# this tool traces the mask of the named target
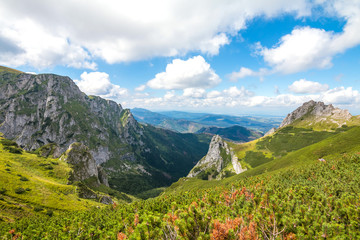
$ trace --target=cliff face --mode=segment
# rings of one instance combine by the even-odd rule
[[[79,142],[87,146],[97,165],[101,164],[109,178],[109,185],[118,190],[134,194],[138,191],[144,191],[154,187],[159,187],[168,185],[185,175],[192,167],[194,161],[205,154],[208,142],[204,142],[195,136],[188,136],[157,129],[139,124],[128,109],[123,109],[122,106],[111,100],[106,100],[96,96],[88,96],[80,91],[76,85],[70,78],[51,74],[42,74],[36,75],[7,70],[0,66],[0,130],[6,138],[14,140],[23,148],[30,151],[41,148],[41,155],[58,157],[69,148],[72,143]]]
[[[216,135],[212,138],[207,155],[198,162],[190,172],[187,177],[199,177],[203,179],[211,179],[215,178],[217,179],[221,179],[227,175],[233,173],[238,174],[247,170],[243,169],[237,158],[228,145],[219,135]]]
[[[98,97],[89,97],[82,93],[70,78],[49,74],[32,75],[28,74],[20,74],[16,76],[12,74],[2,73],[2,80],[0,86],[0,130],[7,138],[14,139],[22,147],[27,150],[34,150],[44,145],[51,143],[55,143],[59,146],[54,154],[57,157],[69,147],[72,142],[80,141],[89,147],[98,164],[104,162],[111,158],[114,153],[109,149],[115,137],[118,145],[127,144],[124,130],[124,126],[128,129],[132,127],[134,123],[125,124],[121,123],[121,118],[124,112],[121,106],[112,101],[102,99]]]
[[[60,160],[65,161],[72,165],[73,171],[71,175],[69,180],[72,182],[77,181],[83,181],[93,177],[96,179],[96,184],[103,184],[108,186],[108,182],[106,174],[103,171],[101,167],[97,165],[95,160],[86,146],[80,143],[75,142],[69,146],[69,149],[61,156]]]
[[[294,123],[298,120],[300,126],[313,126],[319,123],[321,123],[335,126],[340,127],[348,121],[353,116],[346,110],[336,108],[332,105],[326,105],[322,102],[316,102],[312,100],[305,103],[301,106],[288,115],[283,121],[280,126],[280,128]]]

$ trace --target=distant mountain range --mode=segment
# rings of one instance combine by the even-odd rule
[[[235,125],[259,131],[265,133],[272,128],[279,126],[283,118],[281,117],[268,116],[264,117],[242,116],[235,116],[215,114],[199,113],[193,113],[177,111],[153,112],[145,109],[137,108],[133,108],[132,112],[134,116],[138,121],[180,132],[189,132],[193,133],[198,131],[202,128],[210,127],[217,127],[222,128],[231,127]]]

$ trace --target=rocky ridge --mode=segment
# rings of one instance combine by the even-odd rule
[[[183,135],[139,124],[128,109],[123,109],[121,105],[111,100],[106,100],[96,96],[88,96],[79,90],[77,86],[70,78],[53,74],[28,74],[5,68],[0,66],[0,130],[6,138],[16,141],[19,146],[28,151],[37,151],[42,156],[58,157],[69,148],[72,143],[79,142],[88,147],[91,154],[97,165],[101,164],[109,179],[109,185],[118,190],[132,193],[170,184],[186,174],[193,165],[194,160],[198,159],[206,153],[207,143],[195,136]]]
[[[214,135],[212,139],[209,148],[208,152],[205,157],[200,160],[194,167],[190,172],[187,177],[199,177],[205,179],[211,179],[215,178],[217,179],[221,179],[229,172],[237,174],[246,171],[246,168],[242,168],[241,164],[238,161],[238,159],[226,142],[218,135]]]
[[[279,128],[285,127],[286,126],[292,124],[298,120],[302,121],[301,125],[313,126],[320,123],[326,123],[334,125],[340,127],[346,123],[352,116],[347,110],[336,108],[331,104],[327,105],[322,102],[316,102],[312,100],[307,102],[306,102],[295,110],[289,114],[287,116],[280,125]]]

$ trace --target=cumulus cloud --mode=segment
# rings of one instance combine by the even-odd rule
[[[89,95],[96,95],[105,98],[117,100],[127,96],[128,94],[128,90],[117,85],[111,83],[108,74],[104,72],[94,72],[86,73],[88,72],[83,72],[80,77],[80,80],[74,80],[80,89],[82,91]]]
[[[140,92],[145,90],[146,89],[146,85],[140,85],[139,87],[135,88],[135,91],[140,91]]]
[[[196,111],[203,111],[222,112],[247,109],[257,109],[267,113],[273,109],[280,109],[285,113],[294,109],[309,100],[322,101],[328,104],[334,104],[340,107],[347,108],[359,109],[360,97],[360,92],[351,88],[339,87],[327,90],[321,93],[316,93],[303,95],[295,94],[280,94],[273,96],[269,96],[257,95],[243,87],[232,86],[221,91],[212,90],[208,92],[203,89],[185,89],[182,94],[178,91],[167,91],[165,95],[161,97],[155,97],[151,96],[139,98],[135,96],[127,101],[128,107],[141,107],[151,109],[171,109],[178,108]]]
[[[322,94],[320,98],[325,102],[328,103],[344,105],[352,105],[359,104],[360,100],[360,95],[359,91],[355,90],[354,91],[352,87],[344,88],[346,87],[336,87],[338,88],[331,89]]]
[[[200,98],[204,97],[206,92],[205,89],[199,88],[185,88],[183,92],[183,96],[187,97],[196,98]]]
[[[340,0],[336,1],[319,1],[328,12],[328,13],[347,20],[343,32],[337,33],[316,28],[304,27],[293,29],[291,33],[282,37],[276,45],[270,48],[259,46],[258,53],[263,57],[265,62],[274,68],[275,71],[287,74],[303,71],[316,68],[319,69],[327,68],[332,66],[332,60],[335,55],[343,52],[355,46],[360,44],[360,35],[356,34],[360,28],[360,1],[351,1]]]
[[[310,81],[309,81],[305,79],[301,79],[299,80],[294,82],[288,87],[291,92],[298,93],[306,94],[311,93],[317,93],[327,91],[329,88],[330,87],[326,84],[322,84],[318,82]]]
[[[198,88],[207,88],[212,87],[217,85],[221,82],[220,78],[205,60],[202,56],[196,56],[187,60],[175,59],[171,63],[167,65],[166,70],[167,71],[156,74],[155,78],[147,82],[147,86],[154,89],[175,89]]]
[[[251,76],[259,77],[262,81],[263,76],[269,73],[269,70],[264,68],[262,68],[258,71],[254,71],[250,69],[245,67],[241,67],[239,71],[237,72],[231,72],[233,73],[229,74],[229,78],[230,80],[235,82],[236,81],[239,79],[247,77],[253,77]]]
[[[65,0],[60,1],[50,0],[44,1],[38,0],[26,1],[18,0],[0,1],[0,37],[6,45],[11,47],[12,51],[5,56],[1,53],[1,65],[8,59],[7,65],[15,66],[26,64],[38,67],[46,67],[59,64],[82,68],[95,69],[94,60],[100,58],[109,63],[126,62],[147,59],[158,56],[172,57],[182,55],[192,51],[199,51],[203,54],[217,55],[220,48],[230,42],[230,38],[246,27],[246,22],[258,16],[272,17],[285,13],[293,13],[298,16],[309,15],[311,4],[305,0],[290,2],[286,0],[269,1],[265,0],[245,1],[232,0],[226,2],[214,0],[199,0],[195,2],[188,0],[177,1],[145,0],[124,1],[108,0],[79,1]],[[10,45],[7,40],[11,41]]]

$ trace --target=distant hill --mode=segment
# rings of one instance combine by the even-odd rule
[[[131,111],[136,120],[140,122],[149,124],[166,129],[182,133],[192,133],[196,132],[201,129],[205,125],[194,122],[188,120],[178,119],[172,118],[165,115],[140,108],[135,108],[131,110]]]
[[[162,114],[169,117],[177,119],[182,119],[187,120],[198,123],[208,126],[225,127],[230,127],[236,125],[260,131],[265,133],[269,130],[274,127],[278,127],[282,121],[282,117],[268,116],[261,117],[259,116],[235,116],[215,114],[197,113],[193,113],[174,111],[167,111],[165,112],[159,112]]]
[[[263,134],[259,132],[254,130],[250,130],[244,127],[238,126],[237,125],[233,126],[224,128],[214,127],[205,127],[196,132],[199,133],[205,133],[213,135],[218,135],[227,140],[239,142],[248,142],[252,140],[254,140],[263,136]]]
[[[222,128],[231,127],[235,125],[259,131],[264,133],[274,127],[278,127],[282,120],[280,117],[262,117],[221,115],[202,113],[193,113],[177,111],[157,112],[153,112],[145,109],[135,108],[131,110],[136,120],[156,126],[180,132],[196,132],[205,127],[217,127]]]
[[[245,169],[247,171],[241,175],[250,176],[291,166],[302,164],[323,158],[333,157],[343,153],[356,151],[360,151],[360,139],[358,136],[360,129],[360,122],[358,116],[352,116],[347,110],[343,110],[320,102],[308,101],[288,115],[283,121],[280,128],[274,130],[274,132],[264,137],[246,143],[238,144],[218,139],[210,143],[208,154],[190,171],[189,176],[194,176],[204,179],[219,179],[228,177],[237,173],[235,168]],[[214,148],[219,142],[226,147],[224,152],[224,147],[220,147]]]

